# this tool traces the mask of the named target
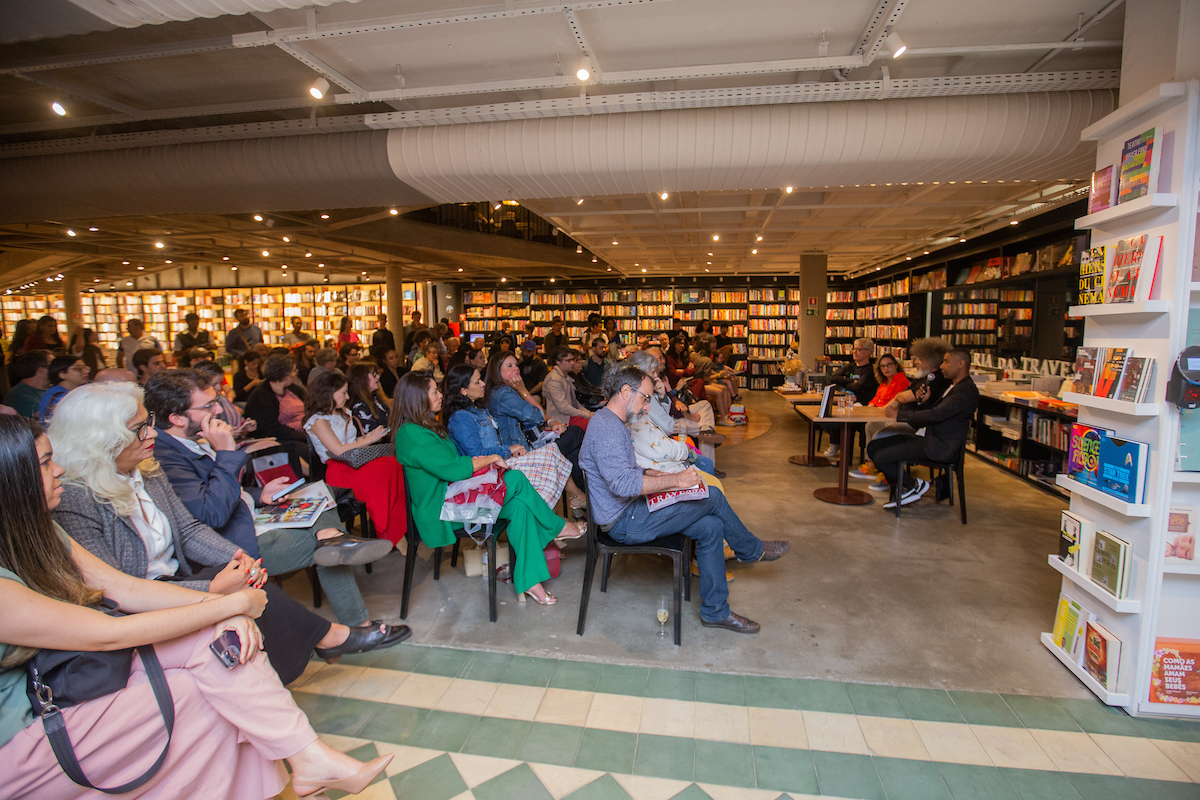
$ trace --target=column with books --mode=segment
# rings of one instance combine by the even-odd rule
[[[1097,171],[1089,212],[1075,226],[1092,232],[1092,246],[1080,265],[1080,305],[1070,308],[1069,316],[1085,318],[1084,345],[1079,348],[1074,391],[1063,398],[1080,405],[1079,421],[1071,431],[1066,469],[1056,482],[1071,492],[1070,509],[1063,513],[1060,551],[1049,556],[1049,565],[1064,575],[1061,596],[1044,644],[1104,702],[1140,713],[1200,717],[1200,567],[1195,560],[1194,543],[1200,497],[1200,478],[1178,470],[1180,411],[1163,400],[1172,364],[1189,339],[1189,310],[1200,316],[1200,296],[1191,274],[1197,222],[1197,136],[1200,131],[1200,81],[1160,85],[1084,130],[1083,139],[1098,142]]]

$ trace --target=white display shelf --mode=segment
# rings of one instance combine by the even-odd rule
[[[1151,516],[1151,506],[1144,503],[1140,504],[1128,503],[1075,480],[1064,474],[1058,474],[1056,478],[1056,485],[1091,501],[1104,506],[1125,516],[1137,518],[1144,518]]]
[[[1137,600],[1116,598],[1079,571],[1065,564],[1057,554],[1048,554],[1048,561],[1049,565],[1072,581],[1077,587],[1117,613],[1133,614],[1140,613],[1142,604]]]
[[[1167,715],[1177,717],[1185,717],[1200,718],[1200,707],[1192,705],[1160,703],[1155,703],[1144,700],[1138,703],[1138,710],[1148,714]]]
[[[1130,699],[1128,694],[1124,693],[1109,692],[1082,667],[1073,662],[1072,658],[1054,643],[1052,634],[1048,632],[1042,632],[1040,637],[1043,644],[1095,694],[1107,705],[1126,707],[1130,705]]]
[[[1163,572],[1168,574],[1191,575],[1200,575],[1200,563],[1187,564],[1182,562],[1178,562],[1164,561]]]
[[[1075,226],[1076,230],[1084,230],[1103,227],[1114,222],[1131,219],[1137,216],[1150,213],[1158,213],[1177,206],[1180,198],[1177,194],[1154,193],[1076,219]]]
[[[1196,483],[1200,484],[1200,472],[1180,471],[1174,471],[1172,479],[1174,483]]]
[[[1162,403],[1134,403],[1091,395],[1071,392],[1065,392],[1062,399],[1086,408],[1107,411],[1133,417],[1155,417],[1160,415],[1162,411]]]
[[[1185,99],[1187,95],[1187,84],[1182,82],[1162,83],[1132,100],[1123,104],[1120,108],[1087,127],[1081,133],[1081,140],[1086,141],[1098,141],[1153,110],[1168,104],[1174,104]]]
[[[1170,307],[1170,300],[1148,300],[1125,303],[1110,303],[1076,306],[1070,306],[1066,314],[1071,317],[1130,316],[1149,315],[1168,313]]]
[[[1189,283],[1189,290],[1191,294],[1200,293],[1200,282],[1193,281]]]

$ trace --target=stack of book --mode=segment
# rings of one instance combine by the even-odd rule
[[[1130,348],[1078,347],[1074,378],[1075,392],[1128,402],[1144,402],[1153,387],[1155,358],[1134,357]]]

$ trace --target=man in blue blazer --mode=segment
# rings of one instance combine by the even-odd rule
[[[386,556],[393,547],[389,541],[348,536],[333,509],[326,510],[310,528],[275,528],[256,536],[252,507],[271,501],[290,483],[287,478],[274,479],[261,489],[244,490],[241,483],[250,457],[236,446],[230,426],[217,416],[221,412],[214,391],[205,378],[190,370],[171,370],[156,374],[146,385],[145,404],[161,433],[156,441],[155,457],[188,512],[252,556],[260,555],[269,574],[282,574],[316,564],[321,583],[339,622],[352,627],[365,625],[370,619],[356,582],[353,566],[373,562]]]

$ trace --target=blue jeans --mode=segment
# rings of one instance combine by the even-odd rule
[[[698,453],[694,466],[697,469],[710,475],[714,475],[715,471],[715,462],[710,458]]]
[[[724,543],[728,543],[740,561],[756,561],[763,553],[763,542],[747,530],[731,508],[720,490],[709,486],[709,498],[702,500],[685,501],[651,513],[643,497],[633,500],[613,524],[609,534],[615,540],[630,544],[641,544],[676,533],[681,533],[694,540],[702,603],[700,612],[702,619],[713,623],[729,616],[728,589],[724,564]]]
[[[310,528],[272,529],[257,537],[264,568],[273,576],[313,566],[313,553],[317,546],[316,532],[329,528],[344,530],[335,508],[322,513]],[[349,626],[365,624],[369,619],[368,613],[357,584],[353,566],[316,567],[322,589],[327,597],[339,622]]]

